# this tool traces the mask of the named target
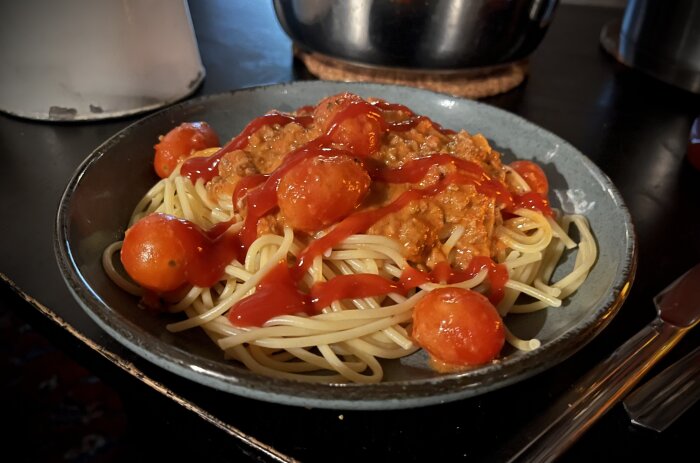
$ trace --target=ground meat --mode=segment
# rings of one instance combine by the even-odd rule
[[[250,136],[248,145],[245,149],[233,151],[223,156],[219,164],[219,176],[212,180],[206,187],[214,197],[232,194],[238,181],[245,176],[256,174],[266,174],[270,173],[279,166],[285,155],[320,135],[320,131],[315,127],[307,129],[296,123],[291,123],[281,127],[279,125],[265,126]]]
[[[241,178],[260,173],[248,152],[241,150],[236,150],[223,156],[219,164],[219,176],[211,180],[207,185],[208,191],[215,197],[225,196],[230,197],[232,194],[236,185]]]
[[[392,238],[402,245],[405,257],[410,261],[416,263],[425,263],[435,246],[439,246],[439,234],[445,223],[444,214],[440,207],[435,207],[432,199],[424,199],[412,202],[401,210],[386,216],[376,223],[368,230],[368,234],[382,235]]]
[[[260,172],[266,174],[271,172],[279,166],[285,155],[293,151],[319,136],[321,133],[320,129],[315,125],[307,129],[296,123],[291,123],[282,127],[276,126],[265,126],[259,130],[250,137],[248,146],[245,150],[249,152],[254,163]]]
[[[493,256],[499,249],[493,239],[494,231],[502,219],[493,198],[478,193],[473,185],[452,184],[436,196],[411,202],[401,210],[387,215],[369,228],[368,233],[387,236],[401,243],[406,259],[416,265],[431,268],[439,262],[449,258],[454,267],[464,268],[475,255]],[[279,166],[286,155],[327,132],[333,118],[343,107],[345,101],[360,98],[344,94],[327,97],[313,111],[314,121],[308,128],[293,122],[281,127],[277,125],[265,126],[251,136],[247,148],[224,155],[219,167],[220,176],[207,186],[213,194],[230,194],[241,177],[258,173],[269,173]],[[384,167],[399,168],[409,161],[441,153],[478,163],[491,178],[503,182],[506,177],[499,153],[492,149],[482,134],[472,135],[464,131],[452,135],[442,133],[428,120],[422,120],[408,131],[381,133],[378,151],[372,154],[372,162]],[[359,210],[372,209],[389,203],[409,188],[426,188],[456,169],[453,165],[442,166],[434,165],[418,185],[374,183]],[[257,229],[258,233],[281,233],[284,223],[278,211],[260,219]],[[445,256],[442,250],[443,241],[457,225],[466,230],[455,246],[451,256]],[[384,111],[384,119],[392,122],[406,120],[411,115],[400,110]]]
[[[454,267],[463,269],[468,265],[472,257],[478,255],[491,256],[493,230],[500,219],[493,199],[478,193],[472,185],[459,185],[453,184],[435,197],[414,201],[399,211],[388,215],[376,223],[368,230],[369,234],[383,235],[398,241],[403,247],[405,258],[415,264],[424,264],[430,268],[447,258],[441,251],[442,244],[441,235],[447,235],[459,224],[466,230],[454,248]]]

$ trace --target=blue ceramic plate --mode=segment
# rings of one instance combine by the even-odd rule
[[[636,260],[635,238],[629,214],[614,184],[586,157],[562,139],[512,114],[477,102],[405,87],[312,81],[254,88],[195,99],[167,108],[124,129],[95,150],[76,171],[61,200],[57,218],[56,254],[64,279],[80,305],[108,333],[131,350],[159,366],[198,383],[246,397],[299,406],[347,409],[385,409],[421,406],[470,397],[518,382],[566,359],[599,333],[621,306],[632,282]],[[439,374],[429,368],[425,355],[420,352],[404,359],[385,362],[385,382],[372,385],[318,385],[262,377],[223,359],[222,352],[199,331],[172,334],[165,329],[165,319],[137,308],[137,300],[116,287],[103,272],[100,261],[104,247],[121,238],[133,207],[157,179],[152,169],[153,145],[158,136],[184,121],[207,120],[225,140],[237,134],[249,121],[273,108],[286,111],[317,102],[325,96],[345,91],[399,102],[449,128],[484,134],[509,162],[514,157],[537,160],[549,176],[552,204],[566,212],[582,212],[588,217],[599,247],[599,257],[584,285],[558,309],[507,317],[508,326],[523,337],[537,336],[543,347],[531,352],[509,352],[498,362],[463,373]]]

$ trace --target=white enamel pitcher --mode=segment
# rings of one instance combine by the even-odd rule
[[[203,80],[205,71],[201,61],[186,0],[24,0],[5,2],[0,7],[0,64],[0,110],[21,117],[42,120],[93,120],[125,116],[161,107],[190,95]]]

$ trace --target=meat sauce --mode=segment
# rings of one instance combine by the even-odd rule
[[[190,264],[183,261],[185,282],[200,284],[203,280],[188,273],[203,268],[222,270],[230,256],[243,256],[252,242],[263,233],[281,234],[284,226],[292,226],[296,233],[308,236],[308,245],[292,265],[280,261],[259,283],[256,292],[240,301],[229,312],[229,319],[236,326],[260,326],[276,315],[301,313],[314,314],[338,299],[379,296],[394,292],[402,294],[426,282],[453,284],[471,278],[486,268],[490,302],[494,304],[501,300],[508,272],[490,258],[499,251],[499,244],[494,238],[494,230],[503,220],[501,212],[509,213],[522,206],[552,215],[545,196],[535,190],[519,196],[508,189],[500,156],[482,136],[448,130],[424,116],[416,115],[403,105],[363,99],[349,93],[326,98],[318,106],[300,108],[296,115],[272,112],[250,122],[241,133],[209,157],[192,156],[183,163],[180,172],[194,182],[201,178],[212,196],[230,198],[244,217],[243,229],[235,235],[223,233],[224,225],[213,232],[171,221],[171,225],[186,229],[191,242],[196,242],[199,252],[186,252]],[[298,284],[315,257],[357,232],[382,235],[399,242],[410,265],[396,282],[374,275],[341,276],[313,286],[307,294]],[[453,248],[454,267],[450,266],[441,244],[458,225],[465,230]],[[223,253],[214,251],[224,246],[236,248]],[[305,212],[309,218],[299,222],[299,211]],[[208,272],[206,280],[216,281]]]
[[[424,187],[435,183],[438,179],[463,167],[465,160],[477,165],[495,185],[504,185],[505,175],[499,153],[491,149],[484,136],[446,130],[424,116],[416,116],[403,105],[377,101],[367,104],[355,96],[337,95],[326,99],[313,109],[306,108],[302,115],[283,117],[274,112],[275,122],[262,125],[256,120],[212,158],[218,167],[220,175],[207,183],[208,190],[216,197],[230,197],[245,178],[261,179],[260,175],[274,176],[256,195],[260,201],[248,202],[259,205],[247,222],[244,241],[250,243],[255,237],[265,233],[280,234],[287,221],[273,203],[272,198],[281,176],[278,168],[286,169],[303,158],[339,150],[362,158],[373,180],[363,203],[356,208],[360,212],[388,204],[413,187]],[[423,268],[429,268],[446,259],[441,250],[440,239],[460,224],[466,231],[454,247],[454,261],[457,268],[465,268],[474,255],[491,256],[497,253],[499,244],[493,240],[493,231],[501,222],[497,198],[479,191],[471,184],[455,184],[431,198],[421,198],[387,215],[364,231],[370,234],[386,236],[400,243],[408,261]],[[369,133],[362,134],[362,128],[354,130],[355,141],[334,134],[344,121],[351,121],[363,117],[375,122],[365,122]],[[373,137],[378,140],[369,154],[364,145],[358,153],[353,151],[353,144],[360,145],[356,139]],[[546,200],[540,201],[531,198],[520,205],[549,211]],[[194,179],[189,163],[204,164],[207,160],[195,159],[183,165],[183,173]],[[382,170],[396,174],[402,170],[404,179],[380,178]],[[416,175],[406,176],[407,163],[421,159],[412,168]],[[242,195],[235,195],[237,205]]]

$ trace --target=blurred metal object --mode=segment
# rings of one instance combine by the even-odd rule
[[[660,432],[664,430],[669,426],[689,408],[700,399],[700,346],[691,352],[640,387],[628,396],[623,403],[625,408],[633,423]]]
[[[519,462],[536,463],[552,462],[565,451],[608,410],[626,395],[656,363],[674,347],[687,332],[700,322],[700,264],[697,264],[656,296],[653,301],[657,309],[657,318],[622,345],[606,359],[591,370],[565,393],[528,428],[526,434],[520,437],[525,443],[515,443],[520,447],[507,461],[511,463]],[[513,448],[512,443],[501,447],[507,451]]]
[[[308,51],[347,61],[357,65],[428,70],[450,70],[500,65],[518,61],[528,56],[538,46],[550,23],[558,0],[429,0],[425,1],[403,0],[273,0],[276,13],[281,25],[297,46]]]
[[[662,0],[629,0],[622,21],[606,25],[601,34],[601,42],[604,48],[624,64],[677,87],[696,93],[700,93],[700,2],[693,0],[678,0],[670,2]]]
[[[0,33],[0,110],[18,116],[33,119],[59,121],[105,119],[143,112],[161,107],[190,95],[203,80],[205,71],[200,58],[186,0],[105,0],[96,2],[91,0],[64,0],[59,2],[39,0],[24,0],[13,2],[1,2],[0,12],[3,22]]]

